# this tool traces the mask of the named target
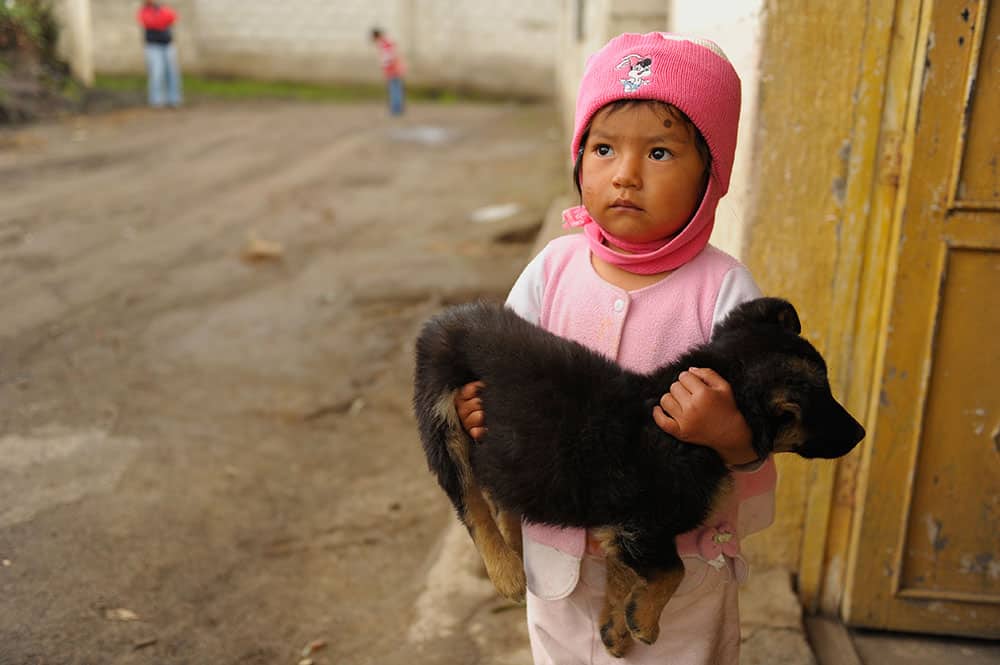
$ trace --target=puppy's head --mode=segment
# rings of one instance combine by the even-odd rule
[[[717,328],[714,335],[728,354],[737,354],[742,368],[740,386],[734,386],[739,404],[754,432],[754,444],[760,456],[775,452],[794,452],[806,458],[837,458],[849,452],[864,438],[865,430],[832,395],[825,362],[816,349],[799,335],[801,328],[795,308],[788,301],[772,298],[762,298],[742,304]]]

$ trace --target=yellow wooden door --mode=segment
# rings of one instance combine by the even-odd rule
[[[897,226],[887,277],[888,291],[882,334],[876,354],[876,379],[851,546],[843,612],[848,624],[905,631],[1000,637],[1000,164],[1000,2],[925,1],[914,70],[910,133],[895,222]]]

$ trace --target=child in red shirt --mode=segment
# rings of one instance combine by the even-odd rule
[[[404,67],[401,59],[398,54],[395,43],[385,36],[379,28],[373,28],[371,32],[371,39],[378,47],[383,75],[388,85],[389,106],[391,115],[402,115],[405,95],[403,83]]]
[[[177,13],[168,6],[160,4],[152,0],[144,0],[143,5],[137,13],[137,20],[144,30],[145,53],[148,81],[148,99],[150,106],[159,108],[164,106],[177,107],[182,102],[180,73],[176,51],[173,41],[172,28],[177,19]]]

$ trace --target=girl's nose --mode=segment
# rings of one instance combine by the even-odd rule
[[[623,159],[619,161],[618,167],[613,176],[612,181],[612,185],[617,188],[628,189],[641,189],[642,183],[638,167],[634,160],[630,159]]]

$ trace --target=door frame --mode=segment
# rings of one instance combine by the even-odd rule
[[[917,55],[929,3],[922,0],[877,0],[870,3],[862,24],[865,31],[862,60],[854,91],[857,99],[851,136],[851,157],[847,174],[842,235],[848,251],[839,252],[835,274],[849,276],[833,285],[834,313],[830,320],[828,355],[843,369],[838,381],[845,406],[866,425],[870,442],[878,406],[872,395],[879,372],[880,341],[888,316],[894,267],[890,260],[901,223],[905,191],[901,191],[913,152],[913,127],[920,89],[915,63],[923,61]],[[844,593],[856,563],[852,558],[852,536],[856,531],[855,501],[866,478],[870,446],[864,444],[837,464],[811,465],[798,578],[800,600],[807,612],[839,616],[844,600]]]

